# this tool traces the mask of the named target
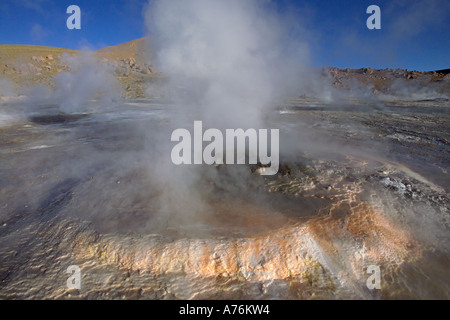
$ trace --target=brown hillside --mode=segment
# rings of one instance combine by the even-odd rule
[[[20,93],[23,89],[36,84],[43,84],[54,88],[54,76],[62,71],[70,72],[69,68],[61,59],[62,54],[76,54],[81,51],[76,50],[60,48],[40,46],[22,45],[0,45],[0,77],[4,77],[12,81],[16,86],[16,91]],[[158,75],[154,71],[147,58],[145,52],[146,46],[144,37],[142,38],[115,46],[107,47],[95,51],[99,63],[108,63],[113,65],[116,78],[120,81],[125,91],[125,97],[144,97],[145,83]]]

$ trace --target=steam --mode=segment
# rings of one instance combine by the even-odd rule
[[[97,107],[103,108],[110,106],[116,102],[121,100],[122,92],[120,85],[114,76],[112,67],[104,64],[99,63],[93,53],[87,52],[83,52],[78,56],[64,55],[62,60],[72,72],[62,72],[55,77],[55,96],[60,106],[61,111],[66,112],[82,112],[87,110],[86,103],[92,99],[99,99]]]
[[[53,112],[73,113],[100,112],[106,111],[118,105],[122,100],[123,91],[122,87],[114,75],[114,71],[113,66],[103,62],[96,57],[94,52],[86,51],[81,51],[77,54],[63,54],[60,61],[67,67],[68,71],[63,71],[57,74],[54,79],[54,89],[44,84],[38,84],[23,90],[28,102],[28,111],[42,111],[40,105],[56,105],[58,109]]]
[[[15,96],[15,86],[13,82],[8,79],[4,78],[0,78],[0,98],[5,97],[11,96]]]
[[[274,101],[289,92],[297,92],[302,83],[303,71],[309,63],[309,52],[307,44],[288,37],[289,29],[274,12],[270,11],[268,5],[259,1],[218,1],[196,0],[192,1],[171,0],[151,2],[145,16],[155,49],[154,56],[160,71],[169,77],[177,103],[182,104],[186,114],[194,112],[212,126],[245,127],[261,126],[264,114]]]
[[[440,82],[431,82],[429,78],[425,77],[427,78],[421,80],[417,79],[409,80],[405,80],[400,78],[393,81],[389,88],[390,92],[382,97],[387,98],[398,98],[415,100],[430,99],[449,99],[450,97],[449,91],[450,87],[450,83],[448,79]]]
[[[11,111],[11,107],[8,106],[8,103],[17,98],[16,87],[14,83],[10,80],[6,78],[0,78],[0,127],[10,125],[18,120],[17,113]]]
[[[246,1],[236,0],[157,0],[150,3],[145,13],[146,22],[152,39],[154,65],[167,77],[148,88],[147,93],[157,97],[170,95],[171,104],[164,106],[168,119],[146,119],[138,124],[101,122],[93,128],[73,128],[70,138],[83,144],[83,151],[76,154],[80,161],[72,161],[74,155],[58,167],[62,175],[74,176],[76,181],[80,181],[68,212],[91,215],[97,218],[108,218],[120,208],[132,207],[137,212],[152,212],[148,217],[150,229],[182,226],[197,221],[202,221],[215,211],[211,204],[217,190],[221,190],[220,201],[245,194],[249,203],[259,196],[248,192],[250,183],[258,183],[258,178],[250,172],[248,167],[233,165],[217,168],[206,165],[173,165],[170,158],[172,130],[179,128],[192,129],[194,120],[202,120],[205,128],[231,129],[270,128],[266,120],[273,112],[274,107],[284,98],[305,94],[329,101],[341,96],[337,89],[333,89],[328,79],[324,79],[310,67],[309,46],[302,40],[300,24],[284,20],[271,3],[253,0]],[[30,109],[40,111],[41,104],[56,106],[56,112],[73,113],[104,111],[119,105],[122,92],[112,67],[99,61],[94,53],[83,52],[78,55],[65,55],[62,59],[71,72],[62,72],[55,77],[55,89],[38,85],[27,91]],[[324,152],[343,148],[328,137],[318,138],[309,124],[297,122],[282,132],[281,145],[284,156],[294,159],[301,150]],[[370,96],[365,86],[355,82],[353,96]],[[53,137],[53,141],[45,142],[40,145],[62,144],[68,141]],[[236,211],[241,210],[238,200],[232,198]],[[94,181],[88,180],[91,174],[96,176]],[[144,217],[138,220],[144,225]],[[93,174],[97,170],[103,174]]]
[[[205,128],[231,129],[266,128],[265,120],[278,101],[284,97],[297,94],[302,88],[306,90],[310,83],[309,77],[309,46],[298,37],[289,36],[298,33],[298,25],[285,23],[270,3],[258,1],[180,0],[150,1],[145,14],[146,21],[152,41],[152,58],[158,70],[167,76],[167,86],[163,86],[164,93],[169,92],[175,109],[167,129],[153,137],[157,148],[154,152],[150,174],[159,191],[158,202],[161,214],[165,215],[170,224],[182,225],[199,217],[204,218],[214,211],[207,200],[213,198],[213,189],[227,190],[228,195],[243,193],[248,188],[237,181],[251,181],[249,169],[238,165],[225,166],[226,178],[212,166],[200,165],[172,165],[170,158],[170,142],[171,130],[178,128],[192,129],[194,120],[202,120]],[[146,91],[156,97],[157,86],[152,86]],[[206,183],[212,183],[208,189]]]

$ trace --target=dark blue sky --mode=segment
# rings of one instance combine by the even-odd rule
[[[330,66],[354,68],[366,67],[379,68],[406,68],[414,70],[432,70],[450,68],[450,0],[337,0],[333,1],[317,0],[278,0],[275,4],[279,11],[290,16],[291,21],[297,21],[304,29],[298,36],[310,44],[313,66]],[[0,44],[32,44],[79,49],[85,47],[96,49],[106,46],[119,44],[147,35],[142,10],[148,0],[0,0]],[[65,27],[68,16],[66,8],[73,3],[81,8],[81,30],[69,30]],[[366,12],[367,7],[372,4],[378,5],[381,9],[381,30],[367,30],[366,21],[369,16]]]

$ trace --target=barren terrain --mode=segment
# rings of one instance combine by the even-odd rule
[[[168,141],[179,110],[168,96],[144,98],[148,83],[163,78],[147,61],[141,50],[143,39],[119,46],[98,50],[95,55],[99,63],[110,64],[124,89],[125,100],[111,107],[82,112],[62,112],[57,104],[48,102],[30,103],[14,95],[37,82],[53,87],[53,76],[62,71],[70,71],[61,61],[61,54],[77,54],[71,50],[24,46],[0,46],[0,73],[15,84],[12,97],[3,94],[0,109],[5,118],[0,127],[0,299],[327,299],[449,299],[450,231],[449,201],[450,113],[448,70],[424,73],[402,70],[344,70],[332,68],[322,70],[322,79],[331,79],[335,88],[346,92],[333,102],[302,94],[275,103],[265,119],[267,127],[280,128],[281,167],[277,175],[262,176],[258,165],[222,166],[167,166],[171,157],[160,141]],[[67,289],[67,267],[71,265],[79,265],[82,275],[81,289]],[[369,266],[379,266],[381,271],[381,289],[370,289],[367,284]],[[89,100],[86,105],[97,106],[99,101]]]

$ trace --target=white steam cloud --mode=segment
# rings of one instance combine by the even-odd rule
[[[203,121],[204,128],[233,129],[266,128],[265,118],[275,103],[285,96],[296,95],[311,82],[306,75],[309,70],[309,49],[306,43],[290,36],[299,33],[298,24],[285,23],[271,2],[228,0],[158,0],[150,2],[144,14],[152,42],[152,62],[168,79],[168,91],[176,107],[165,132],[160,131],[152,137],[156,142],[157,149],[152,152],[152,164],[149,175],[158,187],[158,207],[163,220],[168,220],[168,225],[183,225],[198,219],[202,220],[215,212],[210,203],[213,196],[211,182],[221,190],[227,190],[232,194],[242,194],[247,187],[239,185],[248,180],[249,170],[240,166],[227,166],[228,179],[221,176],[213,166],[174,166],[170,159],[170,143],[171,130],[178,128],[192,129],[194,119]],[[156,96],[155,87],[146,90]]]
[[[6,78],[0,78],[0,98],[2,97],[15,96],[15,84],[10,80]]]
[[[289,38],[288,34],[293,33],[269,7],[269,3],[258,1],[178,0],[151,1],[145,16],[155,50],[154,54],[159,70],[170,78],[172,89],[177,91],[178,104],[182,103],[189,113],[195,112],[212,126],[249,127],[261,125],[265,110],[276,100],[288,92],[298,91],[302,83],[302,74],[309,62],[309,50],[305,43]]]
[[[63,71],[57,74],[54,78],[54,89],[44,84],[37,84],[31,87],[23,88],[22,93],[26,96],[27,104],[27,111],[42,112],[41,105],[52,105],[57,106],[57,112],[70,113],[79,113],[105,111],[116,106],[122,101],[123,89],[120,83],[115,77],[113,67],[97,58],[94,52],[86,51],[81,51],[76,54],[63,54],[61,58],[61,62],[68,67],[68,71]]]
[[[55,76],[55,96],[59,103],[61,111],[66,112],[81,112],[86,111],[87,102],[92,99],[99,99],[97,107],[103,108],[112,105],[121,100],[122,92],[122,88],[114,76],[112,67],[99,63],[93,53],[89,52],[83,52],[77,56],[66,55],[62,57],[62,61],[68,66],[71,72],[63,72]]]

